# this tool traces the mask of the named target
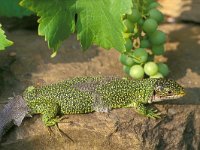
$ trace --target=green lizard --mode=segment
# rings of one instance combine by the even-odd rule
[[[46,126],[52,126],[57,124],[60,120],[57,116],[69,114],[88,113],[96,111],[99,112],[107,112],[114,108],[125,108],[134,107],[137,112],[148,117],[155,118],[159,118],[159,115],[156,110],[146,107],[145,104],[160,101],[164,99],[175,99],[181,97],[185,94],[184,89],[179,84],[172,80],[160,79],[153,79],[133,80],[123,79],[115,77],[77,77],[72,79],[67,80],[57,83],[43,86],[39,87],[30,86],[24,91],[22,96],[16,96],[12,98],[0,113],[0,140],[4,133],[14,124],[19,126],[24,118],[29,114],[31,115],[38,114],[42,114],[42,120]]]
[[[32,86],[27,88],[23,94],[23,97],[27,103],[31,114],[42,114],[42,119],[46,126],[50,126],[54,125],[60,120],[55,117],[59,114],[61,115],[68,114],[89,113],[94,111],[101,112],[107,112],[114,108],[121,108],[134,107],[137,112],[148,117],[155,118],[160,117],[156,110],[146,107],[145,104],[154,102],[159,101],[165,99],[177,98],[182,97],[185,93],[183,88],[173,80],[157,79],[132,80],[116,78],[117,77],[76,77],[76,78],[58,83],[44,86],[37,88]]]

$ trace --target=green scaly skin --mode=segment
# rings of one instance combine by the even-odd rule
[[[144,105],[155,101],[160,101],[161,99],[176,98],[180,97],[184,95],[184,89],[178,84],[172,80],[156,79],[132,80],[124,79],[113,77],[77,77],[72,79],[67,80],[54,84],[37,87],[32,86],[27,88],[23,94],[23,97],[27,103],[31,114],[42,114],[42,119],[46,126],[53,126],[61,120],[57,118],[58,115],[71,114],[88,113],[96,111],[99,112],[107,112],[114,108],[121,108],[134,107],[137,112],[148,117],[155,118],[159,118],[159,115],[156,110],[150,109]]]

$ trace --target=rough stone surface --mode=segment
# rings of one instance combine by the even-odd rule
[[[187,95],[179,100],[175,100],[154,104],[163,114],[162,119],[154,120],[146,118],[135,113],[134,109],[118,109],[114,110],[109,113],[95,113],[75,115],[67,115],[68,119],[64,119],[63,123],[59,123],[60,129],[69,136],[72,140],[61,134],[54,126],[50,135],[48,129],[43,124],[39,115],[34,117],[25,119],[21,127],[13,127],[3,138],[0,149],[11,150],[36,150],[41,149],[50,150],[54,149],[61,150],[86,150],[90,149],[99,150],[106,149],[125,150],[141,150],[145,149],[152,150],[172,150],[200,150],[200,55],[199,51],[200,47],[200,27],[196,25],[172,24],[164,24],[161,28],[169,35],[166,47],[167,51],[165,57],[157,57],[157,61],[167,61],[171,70],[170,78],[175,79],[186,88]],[[39,84],[56,82],[74,76],[99,75],[114,75],[123,76],[122,66],[118,61],[119,53],[113,50],[107,51],[97,47],[92,47],[89,51],[82,53],[79,45],[74,36],[71,36],[63,45],[56,58],[50,59],[50,52],[43,38],[37,36],[36,31],[20,30],[14,30],[7,33],[9,38],[15,42],[15,45],[0,53],[0,102],[5,103],[8,97],[12,96],[13,92],[20,94],[27,85],[34,84],[39,85]]]

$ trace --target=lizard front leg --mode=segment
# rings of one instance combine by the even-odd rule
[[[158,113],[158,110],[151,108],[150,108],[146,106],[144,106],[146,105],[137,101],[134,102],[126,107],[134,107],[135,109],[138,113],[150,118],[157,119],[155,118],[160,118],[160,113]]]

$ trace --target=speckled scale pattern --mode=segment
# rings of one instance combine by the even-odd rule
[[[155,79],[141,80],[136,81],[132,80],[128,80],[120,79],[121,80],[116,80],[103,85],[98,87],[96,91],[101,95],[101,98],[104,102],[104,104],[111,108],[118,108],[125,107],[136,101],[143,103],[149,99],[150,99],[153,93],[155,82],[156,84],[156,80]]]
[[[153,84],[156,80],[147,80],[137,81],[122,79],[114,77],[78,77],[70,80],[66,80],[55,84],[46,85],[38,88],[34,88],[31,90],[25,90],[23,97],[27,101],[28,105],[32,111],[32,113],[42,113],[42,114],[50,112],[51,110],[50,106],[56,105],[60,108],[57,113],[65,114],[69,114],[86,113],[94,111],[106,111],[111,108],[119,108],[128,105],[133,101],[142,101],[149,98],[152,92],[152,88]],[[46,105],[50,103],[52,105]]]
[[[104,84],[107,82],[117,79],[116,77],[77,77],[72,79],[63,81],[55,84],[52,84],[44,86],[38,88],[34,88],[31,90],[26,89],[24,93],[23,94],[24,99],[27,101],[28,105],[32,111],[32,113],[48,113],[46,112],[49,108],[49,112],[50,110],[49,106],[47,109],[44,104],[52,103],[50,104],[58,105],[60,108],[59,112],[62,114],[69,114],[86,113],[94,111],[93,105],[94,103],[94,95],[95,97],[94,90],[95,90],[97,86]]]
[[[182,87],[178,84],[172,80],[168,80],[170,79],[166,80],[158,80],[156,83],[155,87],[157,87],[156,91],[160,96],[164,97],[170,93],[168,93],[170,88],[171,94],[173,95],[179,95],[180,91],[184,91],[184,88]],[[161,87],[163,89],[158,89]]]

